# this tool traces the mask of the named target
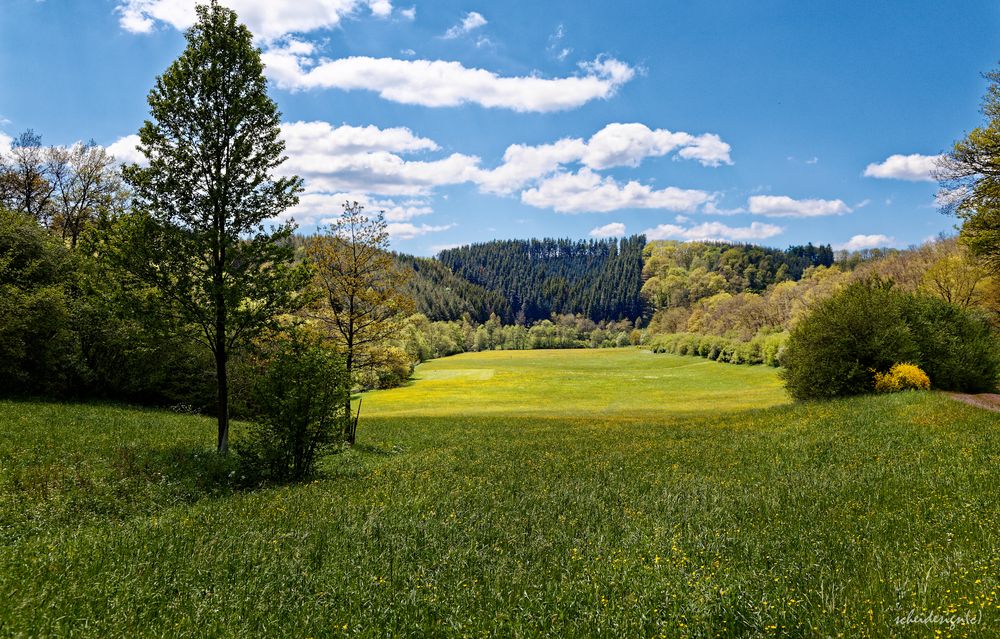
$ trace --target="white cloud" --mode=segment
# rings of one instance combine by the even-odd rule
[[[610,177],[603,177],[585,167],[576,173],[561,173],[540,182],[538,186],[522,192],[521,197],[522,203],[541,208],[549,208],[562,213],[603,212],[632,208],[657,209],[689,212],[713,198],[711,194],[697,190],[687,190],[673,187],[657,190],[635,181],[621,185]]]
[[[5,155],[10,151],[13,140],[10,136],[0,131],[0,155]]]
[[[365,5],[374,16],[384,18],[390,15],[392,8],[390,0],[297,0],[293,3],[270,0],[223,0],[223,4],[235,10],[242,22],[248,26],[256,38],[268,42],[276,40],[293,33],[306,33],[317,30],[337,27],[343,20]],[[179,30],[185,29],[193,24],[196,18],[195,6],[197,0],[122,0],[115,9],[119,14],[119,23],[122,28],[133,33],[147,33],[152,31],[157,23],[163,23]]]
[[[429,161],[414,161],[406,160],[395,154],[383,151],[350,155],[330,155],[305,153],[297,156],[289,149],[289,159],[281,168],[282,172],[303,176],[313,188],[327,192],[344,191],[357,191],[390,195],[427,195],[434,187],[469,182],[478,170],[479,158],[456,153],[442,159]]]
[[[859,234],[853,236],[846,242],[835,246],[835,250],[843,250],[852,251],[864,249],[892,246],[895,242],[895,238],[881,234],[871,234],[869,235]]]
[[[696,160],[707,167],[732,163],[729,157],[730,146],[714,134],[693,135],[685,132],[672,132],[665,129],[653,130],[641,123],[610,123],[585,141],[581,138],[566,138],[553,143],[533,146],[516,144],[509,146],[505,152],[502,164],[495,169],[483,171],[478,181],[484,191],[501,194],[510,193],[534,181],[556,172],[561,166],[578,162],[591,169],[603,169],[621,166],[636,167],[646,158],[662,156],[679,149],[678,156]]]
[[[749,212],[753,214],[762,215],[770,217],[812,217],[832,215],[839,215],[851,212],[852,209],[841,200],[806,199],[798,200],[785,196],[758,195],[749,197]]]
[[[746,213],[746,209],[741,207],[729,208],[730,209],[721,208],[714,202],[708,202],[701,211],[707,215],[713,215],[728,216]]]
[[[432,140],[414,135],[409,129],[402,127],[382,129],[374,126],[358,127],[346,125],[334,127],[325,122],[296,122],[282,124],[282,136],[286,143],[287,160],[280,169],[283,173],[300,175],[305,179],[307,191],[328,193],[354,192],[412,196],[426,195],[436,186],[468,182],[478,174],[479,158],[456,153],[440,159],[426,161],[404,159],[400,155],[439,149]]]
[[[620,237],[626,235],[626,226],[622,223],[618,222],[614,222],[592,229],[589,233],[590,237],[602,238]]]
[[[453,26],[446,31],[442,38],[447,39],[453,39],[479,28],[487,24],[487,21],[479,12],[468,12],[459,24]]]
[[[818,157],[813,157],[813,158],[806,160],[805,163],[809,165],[817,164],[819,161]]]
[[[403,240],[408,240],[431,233],[441,232],[453,228],[454,224],[443,225],[435,226],[424,224],[417,226],[411,223],[388,223],[387,230],[392,239]]]
[[[505,108],[520,112],[549,112],[576,108],[592,100],[611,98],[620,87],[634,77],[636,69],[613,58],[599,58],[592,62],[581,64],[582,75],[548,79],[535,76],[500,76],[488,70],[466,67],[459,62],[436,60],[405,60],[359,56],[330,60],[315,60],[313,51],[305,52],[284,46],[266,50],[262,56],[267,67],[266,72],[279,88],[290,90],[329,88],[374,91],[388,101],[432,107],[449,107],[473,103],[488,108]]]
[[[880,163],[873,163],[868,165],[863,174],[864,176],[885,179],[895,179],[911,181],[921,181],[934,182],[935,180],[932,174],[942,156],[938,155],[931,156],[918,154],[905,155],[895,154]]]
[[[125,163],[129,163],[146,164],[146,158],[137,148],[140,141],[138,134],[131,134],[120,138],[106,147],[107,152],[113,156],[118,162]]]
[[[731,227],[718,222],[708,222],[692,227],[684,227],[672,224],[665,224],[643,231],[647,238],[651,240],[672,239],[682,239],[688,241],[737,241],[741,242],[765,239],[781,234],[784,228],[774,225],[754,222],[748,227]]]
[[[411,48],[407,49],[401,49],[400,54],[405,56],[410,57],[414,56],[416,53],[414,49]]]
[[[721,164],[732,164],[729,156],[730,146],[713,133],[696,136],[682,132],[673,132],[663,129],[652,130],[640,123],[614,123],[608,125],[592,136],[587,145],[587,151],[581,161],[591,168],[600,169],[618,166],[637,166],[643,158],[662,156],[680,147],[678,155],[686,159],[694,159],[707,166],[717,166]]]
[[[407,127],[396,127],[381,129],[373,125],[360,127],[345,125],[335,127],[325,121],[297,122],[281,124],[281,134],[288,148],[298,153],[305,151],[320,154],[350,154],[375,151],[406,152],[425,151],[433,151],[439,148],[435,142],[429,139],[416,136]]]
[[[683,224],[689,222],[691,218],[688,218],[690,217],[683,215],[679,214],[674,217],[674,221],[679,224]]]
[[[504,154],[502,164],[494,169],[482,171],[476,180],[483,190],[492,193],[508,194],[533,181],[557,171],[561,165],[577,162],[586,152],[586,144],[583,140],[567,138],[554,143],[533,146],[516,144],[508,146]]]
[[[554,33],[549,36],[547,51],[560,62],[564,61],[573,50],[568,47],[562,46],[562,42],[565,36],[564,24],[559,24]]]
[[[299,225],[310,226],[331,218],[341,212],[346,202],[359,202],[368,212],[383,211],[387,222],[408,222],[417,217],[433,214],[433,210],[426,200],[410,199],[399,201],[388,199],[376,199],[362,192],[345,192],[333,193],[308,191],[299,197],[299,204],[278,216],[280,220],[294,219]]]
[[[870,199],[867,198],[857,203],[854,208],[857,209],[863,208],[867,206],[871,203]]]
[[[415,20],[416,16],[416,6],[412,6],[405,9],[400,9],[399,12],[400,16],[405,19],[411,21]]]
[[[392,11],[392,5],[390,0],[368,0],[368,6],[374,16],[382,18],[388,17]]]

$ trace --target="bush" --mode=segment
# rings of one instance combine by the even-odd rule
[[[996,387],[998,370],[996,341],[986,323],[969,312],[936,299],[895,290],[891,283],[876,278],[853,283],[819,304],[795,326],[789,337],[786,350],[782,356],[783,376],[790,394],[797,399],[822,398],[860,394],[874,391],[874,371],[886,371],[899,362],[913,362],[925,371],[937,387],[965,391],[988,390]]]
[[[930,386],[930,380],[926,373],[916,365],[907,363],[900,363],[892,366],[888,372],[876,372],[874,376],[874,385],[876,392],[896,392],[904,390],[928,390]]]
[[[935,387],[945,390],[968,392],[995,392],[1000,371],[1000,346],[986,317],[950,304],[936,297],[912,295],[905,311],[906,319],[921,354],[919,364],[929,375]]]
[[[251,405],[255,418],[247,439],[235,443],[245,475],[255,482],[277,482],[303,480],[314,473],[316,461],[342,440],[348,417],[344,408],[350,397],[346,370],[340,355],[321,345],[317,338],[295,329],[287,337],[275,340],[260,365],[260,373],[254,385]]]

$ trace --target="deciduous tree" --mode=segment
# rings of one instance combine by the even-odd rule
[[[123,173],[133,190],[137,214],[127,222],[132,240],[121,252],[129,271],[161,294],[165,309],[181,320],[196,325],[203,340],[215,357],[217,384],[218,451],[228,451],[229,389],[227,364],[231,351],[274,322],[277,316],[296,306],[298,288],[308,280],[303,268],[293,265],[292,226],[289,222],[266,230],[264,222],[296,204],[301,182],[297,177],[275,177],[275,170],[283,161],[284,145],[279,136],[279,115],[275,103],[268,97],[261,58],[248,29],[237,21],[236,13],[215,3],[197,8],[198,22],[186,32],[187,48],[157,81],[148,98],[152,116],[139,131],[140,149],[148,160],[148,167],[128,166]]]
[[[994,274],[1000,274],[1000,68],[983,75],[990,82],[980,108],[987,121],[981,126],[975,128],[954,144],[952,151],[943,157],[938,167],[937,176],[942,185],[941,199],[945,202],[945,209],[958,215],[964,221],[961,236],[964,243],[991,268]]]
[[[381,365],[388,354],[387,342],[401,331],[404,319],[412,313],[414,306],[412,298],[404,293],[404,285],[413,272],[398,266],[389,252],[389,236],[382,212],[372,216],[365,214],[363,205],[355,202],[344,204],[344,212],[324,234],[311,238],[307,244],[307,255],[314,268],[315,282],[322,295],[319,316],[344,353],[346,369],[350,379],[355,379],[360,370]],[[356,436],[356,420],[347,419],[347,440],[353,444]],[[345,415],[352,415],[349,397],[345,405]]]

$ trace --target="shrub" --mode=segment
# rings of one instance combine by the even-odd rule
[[[829,298],[820,302],[791,331],[783,361],[784,369],[782,374],[789,392],[795,399],[824,398],[867,393],[873,389],[873,370],[888,370],[895,362],[919,360],[919,351],[909,327],[904,320],[904,294],[892,288],[892,284],[879,280],[866,280],[850,284]]]
[[[781,358],[784,353],[785,345],[787,341],[787,333],[778,333],[765,336],[761,340],[761,360],[764,365],[775,367],[779,366],[781,362]]]
[[[888,282],[875,278],[853,283],[819,304],[795,326],[789,337],[786,350],[781,357],[785,382],[790,394],[797,399],[832,397],[872,392],[875,386],[874,371],[886,371],[899,362],[912,362],[926,372],[937,388],[972,392],[995,389],[1000,365],[996,340],[987,322],[973,313],[932,297],[898,291]]]
[[[930,386],[930,380],[926,373],[918,366],[908,363],[899,363],[892,366],[888,372],[876,372],[874,376],[874,387],[877,392],[896,392],[904,390],[928,390]]]
[[[912,295],[909,300],[905,313],[907,322],[911,329],[921,355],[918,363],[928,373],[936,388],[967,392],[995,392],[1000,374],[1000,347],[987,318],[979,315],[975,312],[957,307],[938,298],[924,295]]]
[[[256,417],[246,440],[235,442],[246,476],[257,482],[277,482],[301,480],[313,474],[317,460],[342,440],[347,418],[344,408],[349,398],[349,385],[345,366],[340,356],[319,343],[318,339],[296,329],[286,337],[275,340],[260,365],[260,372],[254,385],[251,407]]]

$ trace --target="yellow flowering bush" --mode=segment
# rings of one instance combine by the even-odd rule
[[[926,373],[919,367],[910,363],[897,363],[891,367],[889,371],[884,373],[875,372],[875,391],[880,392],[894,392],[911,389],[918,390],[928,390],[930,386],[930,380]]]

